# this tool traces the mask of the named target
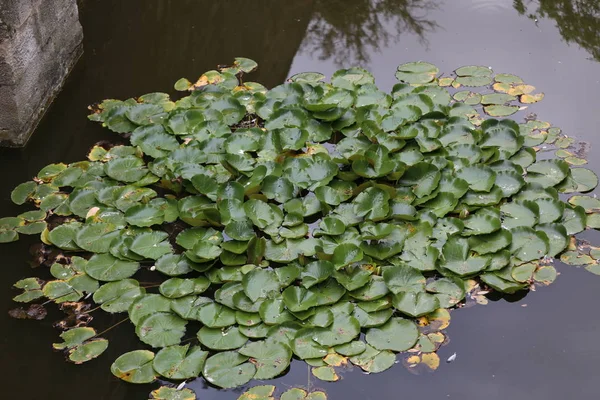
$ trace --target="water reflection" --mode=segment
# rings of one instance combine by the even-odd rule
[[[313,15],[301,47],[302,52],[316,55],[320,60],[331,59],[339,66],[362,64],[370,62],[370,54],[397,42],[403,34],[411,33],[417,36],[422,45],[427,46],[426,34],[438,28],[438,24],[428,17],[429,12],[438,7],[434,0],[361,0],[350,2],[343,0],[316,0]]]
[[[527,15],[527,17],[537,22],[538,18],[547,18],[554,19],[559,32],[567,43],[575,43],[590,53],[591,57],[596,61],[600,61],[600,2],[597,0],[514,0],[514,8],[522,15]]]
[[[83,0],[82,20],[86,34],[86,54],[26,150],[0,149],[0,174],[4,180],[0,195],[0,216],[16,215],[25,210],[10,203],[10,190],[17,184],[31,178],[43,166],[52,162],[80,160],[96,140],[116,138],[113,134],[86,120],[86,105],[107,97],[125,98],[155,90],[169,91],[174,81],[183,76],[194,78],[201,72],[241,55],[256,59],[262,67],[251,79],[273,86],[295,72],[311,70],[325,71],[329,66],[309,57],[312,50],[315,58],[325,55],[320,43],[329,43],[330,59],[342,62],[335,49],[350,55],[345,67],[358,60],[342,32],[355,32],[352,40],[361,49],[382,88],[389,89],[397,81],[392,74],[399,63],[423,58],[447,71],[467,63],[493,65],[496,71],[516,73],[545,91],[548,98],[534,110],[571,133],[597,145],[599,84],[589,77],[600,76],[600,64],[586,61],[577,46],[566,47],[554,27],[538,33],[535,26],[512,9],[512,0],[382,1],[340,0],[256,0],[250,5],[244,0],[213,1],[199,0]],[[563,400],[574,396],[581,400],[597,399],[597,368],[600,364],[598,302],[599,280],[576,268],[558,265],[562,274],[555,284],[529,296],[518,304],[504,300],[455,312],[448,333],[452,342],[439,352],[443,361],[456,351],[459,357],[452,363],[442,363],[437,373],[413,376],[400,365],[381,374],[348,373],[341,382],[329,384],[313,380],[312,385],[327,390],[330,399],[391,399],[395,398],[468,399],[485,396],[486,400],[515,399]],[[30,237],[0,249],[5,267],[0,293],[2,337],[0,349],[4,362],[0,370],[4,378],[3,399],[70,400],[85,398],[103,400],[143,400],[154,387],[127,384],[110,375],[110,364],[122,353],[138,348],[139,342],[130,324],[122,324],[109,333],[110,346],[105,354],[93,362],[79,366],[65,363],[61,354],[50,351],[59,334],[50,324],[61,316],[55,312],[43,322],[9,320],[6,310],[13,308],[11,284],[21,278],[48,273],[29,270],[26,263],[28,246],[39,239]],[[598,23],[572,21],[592,13],[596,0],[587,0],[589,12],[565,13],[559,18],[570,19],[570,31],[581,29],[580,42],[593,45],[598,60]],[[190,384],[202,400],[236,400],[238,393],[210,388],[202,378]],[[273,382],[280,388],[307,384],[307,364],[297,361],[288,374]],[[118,322],[123,316],[97,314],[93,323],[99,330]],[[305,57],[295,61],[297,70],[287,71],[310,20],[310,30],[303,46]],[[329,23],[333,38],[322,38],[311,31],[318,20]],[[545,1],[523,0],[525,15],[537,12]],[[584,1],[549,1],[576,10]],[[370,30],[375,10],[378,14],[378,40]],[[591,158],[592,169],[600,170],[600,158]],[[430,40],[429,53],[420,45]],[[390,40],[388,50],[382,38]],[[403,42],[394,48],[392,41]],[[571,74],[571,79],[556,79]]]

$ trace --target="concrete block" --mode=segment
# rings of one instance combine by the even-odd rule
[[[24,145],[52,100],[60,90],[68,74],[82,53],[82,29],[78,19],[77,0],[0,0],[0,145],[17,146]]]
[[[73,23],[78,24],[78,9],[75,1],[71,0],[54,0],[45,2],[34,10],[34,15],[38,30],[40,43],[43,47],[57,31],[67,31],[70,29],[65,29],[69,23]]]
[[[8,27],[8,29],[14,31],[33,13],[35,6],[39,5],[40,1],[38,0],[0,0],[0,21]]]

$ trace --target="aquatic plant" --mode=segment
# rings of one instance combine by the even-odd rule
[[[307,361],[318,379],[337,381],[336,368],[351,363],[370,373],[390,369],[401,352],[407,367],[436,369],[440,362],[435,352],[444,342],[451,309],[473,302],[484,302],[487,291],[513,293],[553,282],[557,274],[550,261],[556,257],[599,274],[600,248],[581,246],[573,236],[587,228],[600,228],[600,200],[580,194],[563,201],[559,194],[591,191],[599,183],[595,173],[579,166],[587,161],[572,148],[573,141],[548,123],[529,118],[524,123],[488,117],[509,116],[544,98],[515,75],[495,74],[487,67],[467,66],[444,78],[433,64],[418,62],[399,65],[396,76],[400,82],[387,94],[375,85],[373,76],[359,67],[336,71],[328,84],[320,73],[301,73],[272,89],[242,79],[258,66],[253,60],[238,58],[233,65],[204,73],[195,83],[181,78],[174,87],[189,94],[174,101],[165,93],[153,93],[126,100],[106,100],[92,108],[90,118],[118,134],[128,145],[96,144],[83,162],[47,165],[37,176],[13,189],[12,200],[18,204],[31,203],[38,209],[0,220],[0,242],[11,242],[23,234],[39,234],[45,246],[41,253],[55,280],[43,281],[35,276],[17,282],[18,302],[52,301],[69,315],[57,325],[65,330],[53,348],[65,351],[70,362],[82,363],[99,356],[109,345],[89,324],[90,299],[106,313],[126,313],[141,342],[139,348],[120,356],[112,365],[112,374],[130,383],[150,383],[159,378],[180,382],[202,376],[211,384],[224,388],[241,387],[253,379],[271,379],[285,372],[293,357]],[[17,318],[44,318],[43,304],[10,311]],[[163,387],[153,393],[154,398],[193,398],[193,393]],[[320,398],[324,394],[293,393],[288,398]],[[544,148],[557,148],[556,157],[542,157]],[[272,386],[255,388],[270,397]],[[141,274],[154,280],[140,284]]]

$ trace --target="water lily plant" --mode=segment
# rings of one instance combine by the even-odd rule
[[[548,123],[529,118],[521,124],[505,118],[544,98],[518,77],[477,66],[462,67],[446,77],[432,64],[419,61],[398,66],[398,81],[389,94],[379,89],[370,73],[361,68],[339,69],[327,83],[321,73],[300,73],[273,89],[243,79],[258,66],[253,60],[238,58],[231,66],[204,73],[195,83],[181,78],[174,87],[186,94],[175,101],[166,93],[153,93],[125,100],[106,100],[92,107],[90,118],[119,135],[126,145],[95,144],[83,162],[50,164],[11,193],[14,203],[35,205],[35,210],[0,220],[0,242],[16,241],[20,234],[40,234],[53,281],[33,277],[16,282],[17,302],[53,301],[69,314],[55,349],[63,349],[72,362],[81,363],[99,356],[109,344],[87,325],[91,301],[107,313],[125,313],[141,342],[138,347],[114,360],[112,374],[130,383],[149,383],[159,379],[179,382],[201,376],[214,386],[231,388],[283,375],[293,358],[307,361],[318,379],[337,380],[336,368],[351,363],[368,372],[381,372],[393,366],[400,352],[410,368],[422,363],[434,370],[440,362],[435,352],[446,340],[442,331],[449,323],[450,311],[490,290],[512,293],[554,281],[557,273],[550,261],[556,257],[598,273],[599,249],[591,247],[584,255],[573,236],[587,228],[600,228],[600,200],[580,194],[566,200],[561,194],[590,192],[599,182],[593,171],[582,167],[586,160],[569,149],[573,142]],[[33,318],[40,316],[40,304],[13,312],[16,317]],[[140,275],[153,276],[156,284],[140,283]],[[560,149],[553,158],[541,146]],[[165,388],[152,395],[182,392]]]

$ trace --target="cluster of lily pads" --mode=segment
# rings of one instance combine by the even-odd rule
[[[121,135],[126,145],[94,145],[86,161],[45,166],[33,180],[19,185],[11,194],[15,204],[33,203],[39,210],[0,220],[0,243],[16,240],[19,234],[40,234],[44,245],[60,249],[49,270],[55,280],[25,279],[14,285],[23,291],[14,301],[29,302],[44,299],[84,314],[90,310],[82,305],[88,297],[107,313],[126,313],[143,345],[119,357],[110,368],[114,375],[130,383],[150,383],[157,379],[186,380],[201,376],[217,387],[230,388],[284,374],[294,356],[314,366],[313,375],[325,380],[339,379],[333,367],[351,363],[370,373],[386,370],[396,362],[396,353],[409,351],[408,367],[424,362],[433,369],[439,362],[433,354],[445,340],[440,330],[448,325],[448,309],[463,305],[477,285],[506,293],[528,289],[534,282],[551,283],[557,275],[549,261],[566,251],[578,251],[572,236],[590,227],[600,227],[600,200],[580,194],[562,202],[559,193],[590,192],[599,182],[594,172],[566,160],[537,158],[539,149],[555,144],[565,152],[572,143],[555,127],[530,119],[524,124],[490,118],[476,109],[480,103],[488,115],[509,115],[544,97],[514,75],[494,74],[488,67],[464,67],[444,78],[432,64],[421,62],[400,65],[396,74],[399,82],[389,94],[377,88],[372,75],[360,68],[338,70],[327,84],[320,73],[302,73],[271,89],[242,79],[257,67],[254,61],[238,57],[232,66],[205,73],[194,83],[182,78],[174,87],[191,93],[175,101],[162,92],[125,100],[107,100],[92,108],[90,119]],[[66,351],[70,360],[79,364],[101,355],[109,343],[77,317],[53,347]],[[155,284],[139,283],[140,268],[155,276]],[[472,91],[476,86],[495,89],[484,95]]]

